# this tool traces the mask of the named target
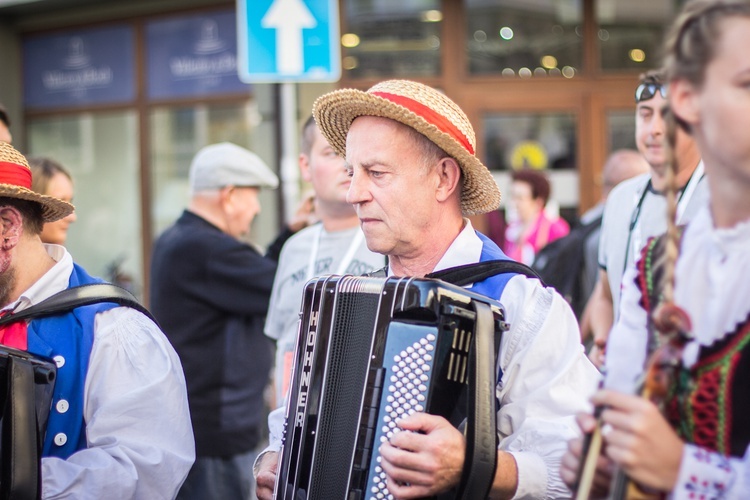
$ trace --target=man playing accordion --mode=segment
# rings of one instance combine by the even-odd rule
[[[355,206],[369,249],[389,256],[387,275],[419,277],[454,266],[507,258],[491,240],[474,230],[467,216],[496,210],[501,196],[490,172],[476,156],[474,132],[467,118],[457,105],[437,90],[411,81],[384,81],[366,91],[340,90],[324,95],[316,101],[313,112],[320,129],[337,153],[345,157],[351,181],[347,201]],[[575,317],[564,299],[553,290],[521,274],[504,274],[475,283],[468,289],[501,302],[511,329],[504,334],[497,360],[496,397],[500,405],[496,415],[499,436],[498,463],[492,488],[492,498],[555,498],[570,495],[557,472],[566,441],[577,434],[573,415],[587,407],[584,395],[593,388],[599,375],[583,354]],[[467,445],[462,434],[442,417],[417,412],[399,423],[402,430],[418,431],[396,433],[380,450],[389,492],[396,498],[419,498],[447,491],[459,483]],[[269,418],[271,445],[255,464],[259,499],[272,497],[284,413],[276,410]]]

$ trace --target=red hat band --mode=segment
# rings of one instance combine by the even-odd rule
[[[463,133],[449,120],[422,103],[408,97],[385,92],[376,91],[370,93],[404,107],[413,112],[435,126],[443,132],[449,135],[462,145],[470,154],[475,155],[474,148]]]
[[[30,169],[14,163],[4,162],[0,162],[0,183],[14,185],[30,189],[32,181],[32,175]]]

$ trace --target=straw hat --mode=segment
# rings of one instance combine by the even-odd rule
[[[73,205],[56,198],[39,194],[31,190],[32,175],[26,158],[8,143],[0,141],[0,197],[16,198],[36,202],[43,206],[43,222],[52,222],[63,218],[75,211]]]
[[[336,152],[345,157],[346,136],[353,120],[360,116],[375,116],[393,119],[418,131],[458,161],[464,175],[461,207],[464,215],[474,215],[489,212],[498,208],[502,196],[490,172],[476,156],[476,141],[473,129],[467,117],[456,104],[439,91],[417,82],[401,80],[389,80],[377,84],[365,92],[353,89],[342,89],[323,95],[314,102],[313,115],[321,131]]]

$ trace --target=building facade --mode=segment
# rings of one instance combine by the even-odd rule
[[[15,145],[27,154],[54,157],[73,172],[78,220],[71,228],[68,245],[75,258],[97,274],[107,276],[116,271],[129,278],[136,293],[146,291],[148,262],[153,239],[178,216],[187,201],[187,173],[192,156],[202,145],[229,140],[254,151],[280,171],[283,138],[291,132],[281,126],[282,86],[270,83],[245,84],[237,76],[237,4],[218,0],[0,0],[0,59],[7,62],[0,76],[0,100],[10,112]],[[387,78],[415,79],[442,89],[466,111],[477,132],[478,154],[492,171],[502,191],[506,193],[512,168],[546,168],[553,183],[553,198],[567,218],[598,202],[601,165],[611,149],[634,146],[634,90],[640,73],[658,66],[663,32],[681,5],[673,0],[339,0],[342,78],[337,82],[295,84],[294,118],[301,125],[318,95],[339,87],[365,88]],[[253,241],[262,247],[274,238],[300,191],[299,179],[286,170],[286,189],[262,194],[263,210],[253,229]],[[503,212],[475,219],[475,224],[489,233],[499,233]],[[270,5],[276,0],[252,0]]]

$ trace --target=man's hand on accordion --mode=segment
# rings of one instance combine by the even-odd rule
[[[256,477],[257,484],[256,489],[256,495],[259,500],[272,500],[275,484],[277,472],[279,453],[271,451],[265,453],[261,458],[258,467],[258,471]]]
[[[381,465],[387,475],[387,485],[391,494],[399,500],[425,497],[446,491],[459,483],[463,466],[466,446],[464,436],[444,418],[423,413],[416,413],[401,420],[398,425],[402,430],[411,432],[398,432],[380,448],[382,459]]]

